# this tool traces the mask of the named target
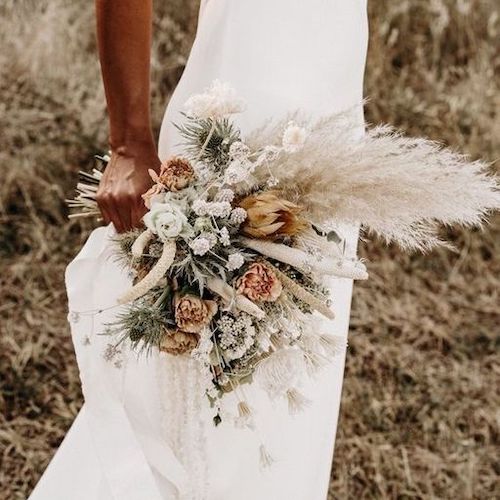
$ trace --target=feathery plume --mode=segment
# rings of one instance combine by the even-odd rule
[[[281,194],[290,201],[303,207],[306,215],[314,222],[320,224],[332,219],[349,223],[361,223],[364,229],[377,234],[389,242],[397,242],[403,249],[425,251],[444,243],[438,235],[439,225],[479,226],[490,212],[500,208],[500,192],[497,178],[487,173],[488,165],[481,161],[471,161],[466,157],[427,139],[406,137],[391,127],[384,125],[370,128],[364,133],[352,111],[317,120],[311,125],[309,137],[300,151],[292,154],[281,153],[268,165],[259,167],[254,171],[255,185],[263,185],[271,169],[279,184]],[[289,119],[268,125],[255,132],[246,142],[254,146],[280,142],[282,131]]]

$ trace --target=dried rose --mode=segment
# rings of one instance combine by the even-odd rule
[[[160,350],[173,355],[180,355],[188,353],[197,347],[199,340],[199,335],[195,333],[184,332],[179,330],[173,331],[169,330],[164,336],[160,345]]]
[[[194,178],[194,169],[188,161],[179,157],[173,157],[162,163],[159,174],[155,180],[156,183],[164,186],[171,191],[178,191],[187,187]]]
[[[189,294],[185,295],[176,295],[174,302],[174,310],[176,323],[179,329],[185,332],[195,333],[199,333],[203,328],[209,324],[213,317],[217,312],[217,305],[215,301],[208,300],[204,300],[194,295]]]
[[[265,238],[274,239],[284,236],[292,236],[303,230],[307,227],[305,220],[300,217],[301,208],[293,203],[278,197],[277,191],[269,191],[263,193],[250,195],[240,201],[238,205],[247,211],[247,217],[242,226],[241,226],[243,233],[255,238]]]
[[[247,270],[236,282],[236,286],[237,292],[245,296],[252,301],[263,301],[272,302],[277,300],[282,291],[282,285],[273,270],[268,267],[263,263],[255,262],[249,266]]]

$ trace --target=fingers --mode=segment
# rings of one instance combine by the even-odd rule
[[[117,232],[120,233],[124,232],[126,229],[126,225],[124,222],[115,202],[116,201],[112,193],[108,192],[104,192],[102,193],[98,193],[97,197],[96,197],[98,205],[103,215],[104,221],[107,225],[112,222]]]
[[[122,233],[133,229],[142,226],[142,219],[147,210],[143,202],[142,198],[138,199],[134,196],[130,194],[117,197],[110,193],[104,193],[97,196],[98,204],[106,224],[112,222],[117,232]]]

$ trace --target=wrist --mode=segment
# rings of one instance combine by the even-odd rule
[[[146,128],[129,130],[118,134],[111,133],[109,140],[111,150],[115,153],[127,157],[148,156],[152,155],[157,156],[156,146],[151,129],[148,127]]]

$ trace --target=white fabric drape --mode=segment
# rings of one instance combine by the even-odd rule
[[[68,268],[66,277],[72,333],[86,402],[30,500],[172,500],[177,499],[200,500],[325,500],[327,493],[343,377],[343,359],[338,359],[301,388],[313,404],[302,413],[291,419],[283,401],[272,401],[256,386],[245,387],[245,397],[256,412],[257,432],[235,428],[229,421],[214,428],[208,406],[200,393],[196,364],[158,354],[139,358],[124,346],[116,352],[104,326],[117,315],[116,298],[130,282],[128,275],[111,257],[113,229],[109,227],[95,230],[82,250]],[[315,117],[358,106],[361,134],[363,129],[362,86],[367,39],[366,0],[204,0],[197,34],[185,72],[169,104],[160,135],[160,155],[162,159],[178,150],[179,137],[171,122],[180,120],[179,112],[188,96],[204,89],[214,78],[230,82],[247,102],[248,110],[237,120],[245,133],[272,117],[279,118],[299,109]],[[337,319],[321,323],[325,332],[347,336],[352,285],[350,280],[336,279],[329,281]],[[264,472],[259,465],[259,447],[263,441],[277,462]],[[339,228],[347,242],[347,251],[354,254],[357,240],[357,227]],[[234,411],[235,399],[230,394],[224,404],[229,412]]]

